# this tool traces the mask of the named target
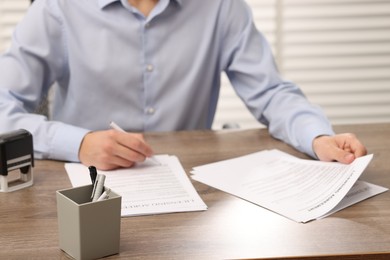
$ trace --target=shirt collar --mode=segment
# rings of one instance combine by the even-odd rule
[[[121,0],[98,0],[99,7],[102,9],[107,6],[111,4],[112,3],[120,1]],[[172,0],[170,1],[175,1],[180,5],[182,5],[183,0]]]
[[[119,0],[98,0],[99,7],[102,9],[112,3],[117,1],[121,1]]]

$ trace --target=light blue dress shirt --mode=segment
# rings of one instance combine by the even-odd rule
[[[160,0],[149,16],[145,17],[125,0],[36,0],[13,34],[12,47],[0,57],[0,132],[23,128],[33,133],[36,158],[45,158],[78,161],[78,150],[83,137],[88,131],[107,129],[111,119],[127,130],[141,132],[198,129],[207,129],[211,127],[216,109],[220,87],[220,73],[225,71],[237,93],[256,118],[268,127],[273,136],[290,144],[299,150],[313,156],[312,141],[315,136],[334,133],[322,110],[309,103],[296,85],[281,78],[274,63],[270,48],[263,36],[254,26],[250,9],[243,0]],[[32,113],[54,82],[54,105],[51,119]]]

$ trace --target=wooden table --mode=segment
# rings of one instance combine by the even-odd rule
[[[107,258],[186,259],[269,258],[341,259],[341,255],[345,259],[390,259],[390,192],[384,193],[352,206],[324,219],[304,224],[299,224],[260,207],[200,183],[192,181],[196,189],[209,208],[205,211],[121,218],[121,237],[120,254]],[[69,259],[67,255],[59,249],[55,191],[72,187],[61,161],[37,161],[34,170],[34,185],[26,189],[9,193],[0,193],[0,259]],[[265,129],[246,130],[204,131],[161,133],[152,133],[147,135],[147,140],[151,143],[157,154],[170,154],[178,156],[187,173],[195,166],[243,155],[265,149],[276,148],[300,157],[306,157],[285,144],[270,137]],[[375,153],[374,158],[360,179],[390,188],[390,124],[373,124],[371,125],[352,125],[335,127],[336,132],[355,132],[366,145],[370,153]]]

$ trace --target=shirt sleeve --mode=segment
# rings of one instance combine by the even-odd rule
[[[78,161],[78,152],[81,141],[88,130],[76,127],[59,122],[49,121],[45,116],[34,113],[43,98],[48,95],[49,87],[66,73],[63,35],[61,29],[61,21],[56,14],[56,1],[41,0],[35,2],[29,9],[21,23],[17,25],[12,38],[12,45],[0,58],[0,132],[5,132],[17,129],[25,129],[31,132],[33,136],[35,157],[41,159],[45,158],[72,161]]]
[[[237,93],[257,120],[266,125],[271,133],[275,138],[280,139],[312,157],[316,157],[312,147],[312,142],[315,137],[322,135],[333,135],[334,133],[328,120],[321,108],[309,102],[297,85],[282,78],[278,71],[269,45],[263,35],[258,31],[254,25],[250,8],[242,1],[226,1],[224,20],[225,27],[224,34],[223,67]]]

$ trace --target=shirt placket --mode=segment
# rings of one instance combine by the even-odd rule
[[[150,125],[150,121],[156,112],[155,104],[153,100],[153,96],[154,92],[153,88],[155,84],[153,79],[155,78],[154,75],[156,67],[155,62],[154,64],[153,50],[151,50],[150,37],[151,37],[150,32],[151,25],[149,21],[144,20],[142,24],[142,35],[143,39],[142,43],[143,49],[143,91],[144,105],[143,109],[144,117],[144,126],[145,130],[148,130],[148,125]]]

